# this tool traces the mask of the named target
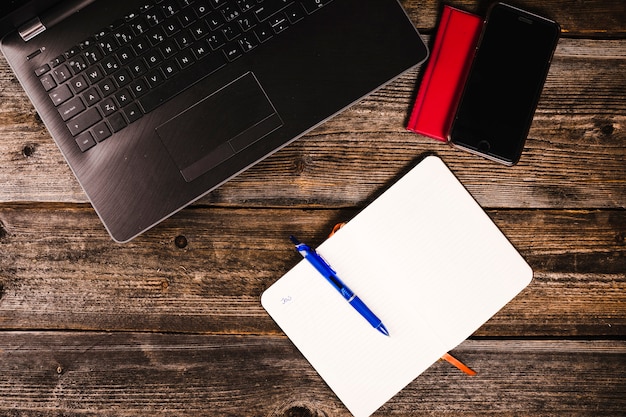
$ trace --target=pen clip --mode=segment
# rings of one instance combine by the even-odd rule
[[[325,265],[329,270],[331,272],[336,275],[337,275],[337,273],[332,267],[328,261],[320,254],[317,251],[313,250],[312,251]]]

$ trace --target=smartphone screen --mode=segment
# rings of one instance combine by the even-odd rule
[[[513,165],[519,160],[549,68],[551,59],[558,40],[560,29],[557,23],[502,3],[497,3],[489,11],[457,111],[453,121],[449,139],[455,145],[508,165]]]

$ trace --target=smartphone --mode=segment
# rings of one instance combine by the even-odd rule
[[[496,3],[489,9],[460,101],[453,120],[448,139],[454,145],[506,165],[514,165],[520,158],[559,37],[560,26],[555,22],[504,3]]]

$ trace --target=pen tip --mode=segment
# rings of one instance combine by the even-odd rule
[[[297,238],[296,239],[293,235],[289,235],[291,236],[289,237],[292,243],[296,245],[299,245],[300,243]]]
[[[390,336],[388,331],[385,326],[381,323],[377,328],[380,332],[386,336]]]

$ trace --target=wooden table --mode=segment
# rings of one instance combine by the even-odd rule
[[[259,300],[261,292],[300,260],[286,237],[291,233],[318,245],[336,222],[348,219],[428,153],[442,158],[532,266],[536,274],[530,286],[452,353],[479,372],[475,377],[467,377],[443,361],[435,364],[377,412],[377,416],[460,415],[626,415],[626,5],[623,0],[568,1],[524,0],[517,3],[559,20],[563,32],[520,164],[510,169],[404,130],[421,69],[417,68],[127,245],[116,244],[110,239],[5,61],[0,59],[0,413],[5,416],[349,416],[348,411],[263,310]],[[433,33],[441,3],[431,0],[403,0],[412,21],[428,37]],[[483,13],[483,1],[450,1],[451,5]]]

